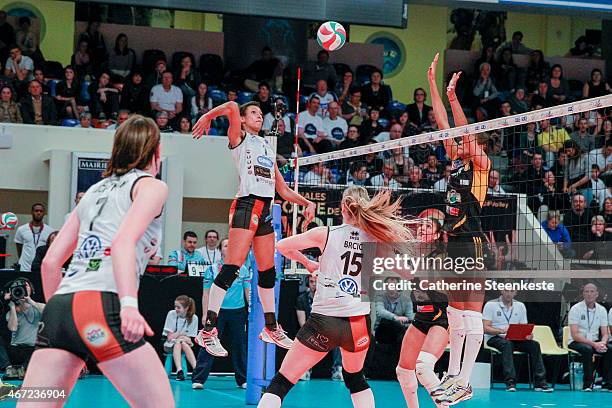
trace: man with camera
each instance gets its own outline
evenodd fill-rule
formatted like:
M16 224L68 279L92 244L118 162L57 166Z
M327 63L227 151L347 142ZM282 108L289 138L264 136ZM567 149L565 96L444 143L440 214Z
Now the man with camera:
M20 365L26 367L34 350L40 321L45 304L36 302L31 299L32 289L31 283L26 278L18 278L8 284L4 291L4 301L8 306L9 310L6 315L8 329L12 332L10 348L8 350L11 363L13 366Z

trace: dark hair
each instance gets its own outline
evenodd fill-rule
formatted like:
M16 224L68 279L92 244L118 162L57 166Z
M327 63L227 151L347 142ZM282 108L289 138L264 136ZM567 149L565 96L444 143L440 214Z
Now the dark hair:
M167 73L171 73L169 74L173 75L173 72L171 70L167 69L166 70L162 72L162 76L166 74Z
M592 77L594 73L598 72L603 75L601 69L597 68L595 68L591 71L591 75Z
M129 50L129 49L126 44L126 46L124 50L120 50L119 47L119 43L120 39L125 38L127 41L127 35L123 33L121 33L117 35L115 42L114 51L116 55L122 55L124 56L128 54Z
M559 64L555 64L551 67L550 72L550 76L552 79L552 73L555 68L559 68L561 72L559 79L562 79L563 77L563 69L561 65Z
M31 20L30 18L26 16L23 16L19 18L18 23L20 25L26 23L30 24L31 26Z
M217 247L220 252L222 249L223 242L229 240L229 238L227 237L225 237L219 241L218 247Z
M0 86L0 93L6 88L10 90L11 92L11 101L13 98L14 94L13 90L11 86L7 84Z
M608 138L610 139L606 140L605 147L612 147L612 138Z
M261 51L261 53L268 51L272 52L272 49L268 46L264 46Z
M329 58L329 52L326 50L320 50L317 54L317 59L320 55L324 54L328 56Z
M354 173L363 167L366 167L367 169L367 164L363 161L356 161L351 163L350 172L352 174Z
M381 80L385 78L384 77L382 70L381 70L378 68L374 68L371 73L370 76L370 77L375 73L379 73L381 77Z
M571 139L564 141L564 149L566 149L570 148L574 149L575 153L574 155L570 157L568 155L568 159L572 160L576 160L579 159L582 153L582 150L579 145L575 140Z
M14 43L10 45L8 49L9 49L9 51L13 50L14 49L19 49L21 52L21 48L16 44Z
M361 88L357 86L352 86L349 91L351 95L355 94L356 93L361 93Z
M260 109L261 111L261 107L258 101L250 101L240 105L240 116L244 117L246 114L247 109L252 106L254 106Z
M183 236L183 240L185 240L189 237L198 239L196 238L198 238L196 233L192 231L186 231Z
M258 85L258 89L260 89L260 88L265 86L269 91L270 89L270 88L269 84L265 81L260 81Z
M196 310L195 306L195 302L192 298L185 295L179 295L175 300L175 302L180 302L183 307L187 309L185 318L189 325L190 324L191 324L193 316L194 316Z
M46 206L42 203L38 202L33 204L32 203L31 210L32 211L34 211L34 208L38 206L44 207L43 208L43 210L46 210Z
M214 230L215 229L210 229L205 232L205 238L208 238L208 234L212 232L213 232L217 235L217 239L219 238L219 234L218 231Z
M413 93L413 99L416 99L416 96L417 92L422 91L424 94L426 99L427 97L427 93L423 88L419 87L420 88L416 88Z
M599 171L600 169L599 165L597 164L592 164L591 169L594 170L594 169Z
M523 35L524 36L522 32L520 31L516 31L512 34L512 38L513 38L518 35L520 35L522 39Z

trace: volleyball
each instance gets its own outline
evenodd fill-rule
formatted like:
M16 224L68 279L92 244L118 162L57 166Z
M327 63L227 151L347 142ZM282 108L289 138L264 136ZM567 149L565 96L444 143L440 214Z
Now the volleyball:
M340 23L333 21L328 21L320 25L317 34L317 38L319 45L323 48L328 51L334 51L339 49L345 44L346 40L346 32L344 28Z
M16 215L14 213L10 212L6 212L1 215L0 220L0 226L1 228L12 229L10 230L15 229L18 223L18 219Z

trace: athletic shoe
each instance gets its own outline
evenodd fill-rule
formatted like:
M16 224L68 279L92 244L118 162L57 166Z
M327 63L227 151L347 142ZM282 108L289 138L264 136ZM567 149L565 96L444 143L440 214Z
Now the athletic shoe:
M506 391L509 392L516 392L516 386L513 382L509 382L506 387Z
M246 382L242 384L237 386L238 388L245 389L247 388L247 384Z
M202 390L204 387L202 383L198 383L194 382L193 384L192 382L192 389L195 390Z
M311 374L311 370L307 370L302 376L300 379L302 381L310 381Z
M591 385L585 385L584 387L583 385L582 391L585 392L592 392L593 390L593 386Z
M211 355L215 357L225 357L229 354L223 347L218 337L218 332L216 328L214 328L210 331L200 330L195 339L195 343L204 348Z
M451 406L470 399L472 398L473 394L472 388L470 384L463 386L460 382L456 381L446 392L446 393L436 398L435 402L439 404L447 404Z
M543 383L539 385L537 385L534 387L535 391L538 392L550 393L554 391L554 389L546 384L547 383Z
M612 392L612 383L605 383L604 385L603 383L601 390L604 391Z
M445 394L448 389L454 384L455 380L455 376L450 376L452 375L445 374L440 384L436 387L431 390L430 394L432 397L436 397Z
M11 391L13 392L17 391L20 387L9 383L4 383L0 382L0 401L6 399Z
M289 339L285 332L282 328L278 323L275 330L269 330L268 328L264 327L259 336L260 339L265 342L274 344L282 348L290 349L293 343L293 340Z
M332 372L332 377L331 375L332 380L337 381L343 381L342 369L341 365L340 367L335 367Z
M185 376L183 370L178 370L176 374L176 379L179 381L183 381L185 380Z

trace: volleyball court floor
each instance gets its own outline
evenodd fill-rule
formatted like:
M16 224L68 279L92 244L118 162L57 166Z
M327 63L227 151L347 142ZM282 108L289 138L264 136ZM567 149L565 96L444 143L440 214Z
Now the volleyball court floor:
M502 384L498 384L496 389L488 390L475 390L474 399L456 405L456 407L475 408L493 407L500 408L522 407L545 408L576 408L612 407L612 393L597 391L590 393L569 390L566 385L558 386L554 393L546 394L529 391L526 385L515 393L506 393ZM205 385L205 390L192 391L190 381L178 382L171 379L171 383L177 408L226 408L245 407L245 391L236 387L233 377L211 377ZM352 408L350 397L343 383L329 380L312 380L308 382L299 382L288 395L283 404L283 408ZM67 408L84 407L104 407L120 408L129 407L107 379L101 376L92 375L78 382L66 405ZM401 408L406 407L399 385L392 381L369 381L374 393L377 407L386 407ZM420 406L424 408L435 407L421 386L419 392ZM17 405L15 401L3 401L0 405L8 407Z

